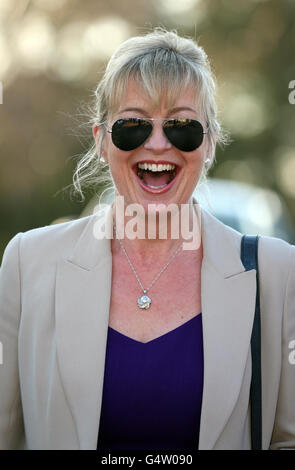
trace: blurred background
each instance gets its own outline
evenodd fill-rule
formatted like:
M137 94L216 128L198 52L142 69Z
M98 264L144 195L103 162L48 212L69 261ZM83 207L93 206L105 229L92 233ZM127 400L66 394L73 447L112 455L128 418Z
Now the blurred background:
M294 243L295 203L295 106L290 83L295 79L295 0L289 0L97 0L0 0L0 75L3 91L0 108L0 261L7 242L18 232L82 216L89 213L94 194L99 192L99 188L86 194L85 202L70 196L70 187L77 157L86 150L92 138L91 127L87 126L87 107L110 55L120 43L131 36L144 34L157 25L195 38L208 54L219 85L219 102L221 121L230 132L233 142L223 150L217 148L217 162L210 173L211 197L208 202L208 187L204 203L228 223L242 231L279 236Z

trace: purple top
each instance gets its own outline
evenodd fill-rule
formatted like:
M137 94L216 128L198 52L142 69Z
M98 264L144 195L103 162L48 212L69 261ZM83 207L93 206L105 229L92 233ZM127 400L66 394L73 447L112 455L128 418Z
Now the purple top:
M97 450L197 450L198 446L203 384L203 346L201 313L178 327L163 335L146 343L139 342L109 327L108 332L100 424Z

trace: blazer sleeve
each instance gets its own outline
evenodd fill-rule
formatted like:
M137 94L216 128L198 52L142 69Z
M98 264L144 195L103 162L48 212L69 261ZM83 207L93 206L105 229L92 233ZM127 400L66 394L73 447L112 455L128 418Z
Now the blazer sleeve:
M281 449L295 449L295 246L291 246L291 264L287 281L284 305L282 333L282 357L281 376L275 421L270 450Z
M24 429L19 380L18 359L18 333L20 321L21 307L21 283L19 253L19 246L22 233L18 233L15 237L11 239L5 249L0 270L0 346L1 350L0 371L0 449L16 449L23 448L24 444Z

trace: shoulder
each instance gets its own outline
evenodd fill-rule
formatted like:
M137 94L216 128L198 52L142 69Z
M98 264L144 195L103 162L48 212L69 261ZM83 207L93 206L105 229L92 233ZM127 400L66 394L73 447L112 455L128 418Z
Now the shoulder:
M289 258L294 258L295 254L295 246L282 239L274 237L262 235L258 233L250 235L259 235L258 250L259 261L269 260L283 265ZM212 215L206 212L206 216L207 224L210 223L212 227L221 233L222 231L228 240L236 250L240 251L241 241L244 234L225 224Z
M281 286L285 288L290 278L295 276L295 246L279 238L256 234L259 236L258 245L258 269L260 274L261 282L265 279L268 283L273 288ZM225 228L227 235L232 241L233 245L240 255L241 241L243 234L227 226Z
M36 243L40 244L55 244L59 243L63 245L73 244L80 236L87 225L89 221L93 219L92 215L80 218L66 222L56 224L37 228L24 232L22 236L23 243L26 243L27 247Z
M93 219L93 215L89 216L57 224L40 227L17 233L8 243L4 251L3 260L11 254L18 252L20 257L27 258L32 261L46 258L55 259L61 255L66 256L71 252L88 224Z
M258 260L259 270L269 277L287 276L294 267L295 261L295 246L279 238L262 235L258 234L250 234L259 236L258 247ZM207 211L202 209L202 215L203 231L207 241L210 241L210 245L214 246L215 257L217 248L227 253L227 257L233 255L240 258L242 233L225 224Z
M273 237L264 236L260 236L259 241L259 261L265 264L274 263L277 269L281 269L294 264L295 254L295 246L281 239Z

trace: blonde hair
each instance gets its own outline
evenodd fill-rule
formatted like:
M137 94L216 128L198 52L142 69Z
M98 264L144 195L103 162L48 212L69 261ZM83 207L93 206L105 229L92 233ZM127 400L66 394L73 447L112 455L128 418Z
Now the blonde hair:
M112 187L112 178L107 166L100 162L100 150L106 131L105 124L118 107L122 95L130 78L135 79L154 103L160 102L159 98L165 94L168 107L179 95L179 90L191 84L196 85L196 101L199 109L208 127L208 138L210 165L204 165L200 180L205 181L207 172L214 162L216 144L227 144L227 134L222 128L218 120L218 112L215 98L216 94L216 82L205 51L192 39L181 37L174 31L167 31L162 28L156 28L154 31L143 36L132 37L120 45L110 59L103 76L94 93L94 104L90 124L96 124L101 127L102 132L99 132L97 151L95 143L79 160L74 173L73 180L75 191L81 195L84 200L82 188L101 184Z

